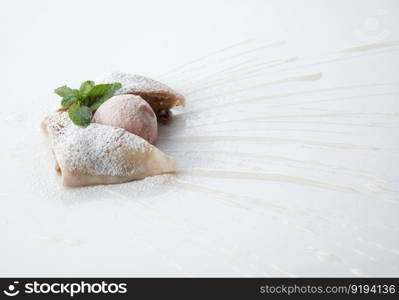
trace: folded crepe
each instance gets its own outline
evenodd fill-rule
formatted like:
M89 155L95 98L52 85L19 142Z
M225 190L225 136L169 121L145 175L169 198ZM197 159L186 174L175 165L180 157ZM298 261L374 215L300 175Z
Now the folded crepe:
M146 101L148 102L154 111L160 123L167 123L171 116L170 109L176 106L185 106L185 100L184 96L162 83L143 76L119 72L115 72L100 78L95 82L100 83L111 83L118 82L122 84L122 87L113 95L128 94L132 94L140 96Z
M84 128L74 125L70 120L66 112L55 112L46 117L42 124L43 129L48 133L56 162L56 170L61 173L63 186L83 186L101 184L121 183L145 178L145 177L175 172L176 168L174 160L143 139L120 128L93 123Z

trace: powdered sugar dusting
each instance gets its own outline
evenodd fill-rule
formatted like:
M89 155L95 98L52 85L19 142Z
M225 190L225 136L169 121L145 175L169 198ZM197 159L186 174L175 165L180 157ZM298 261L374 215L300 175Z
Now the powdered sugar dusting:
M174 160L164 154L159 150L140 137L130 133L120 128L92 123L85 128L79 127L73 124L65 112L58 112L52 114L45 118L45 122L50 136L55 157L62 171L63 176L69 176L64 183L73 177L86 176L104 176L95 178L96 177L89 178L89 182L82 183L82 185L104 183L113 183L129 181L135 179L141 179L145 177L175 171L175 165ZM80 186L80 182L71 184ZM114 178L103 178L109 175Z
M162 174L162 175L147 177L142 180L130 182L129 184L116 185L108 186L107 191L111 194L123 199L134 200L140 197L148 196L153 196L161 194L168 191L175 182L177 178L173 175L169 174Z
M182 105L184 105L185 100L184 96L174 90L166 85L162 83L152 79L144 76L125 73L119 72L114 72L101 78L97 79L97 83L109 83L118 82L122 84L122 88L116 91L115 95L130 93L165 93L170 94L179 99Z
M134 151L143 153L147 151L152 151L152 147L141 138L137 136L130 135L124 130L119 128L97 124L91 124L85 128L79 127L71 123L68 117L67 113L57 113L50 115L47 119L47 123L49 127L54 127L54 132L58 143L53 143L54 151L57 157L58 164L67 166L69 171L78 171L84 173L100 175L110 175L115 176L126 175L132 171L132 166L127 166L125 160L121 158L124 154L121 148L122 145L127 146ZM68 160L68 164L64 163Z

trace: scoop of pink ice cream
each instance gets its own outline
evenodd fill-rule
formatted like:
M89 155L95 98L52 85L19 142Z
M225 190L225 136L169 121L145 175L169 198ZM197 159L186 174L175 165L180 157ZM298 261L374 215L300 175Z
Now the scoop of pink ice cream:
M95 113L93 118L93 122L106 125L122 128L136 135L141 137L151 143L155 141L157 137L157 117L149 104L139 96L124 94L126 95L118 95L111 98L100 106Z

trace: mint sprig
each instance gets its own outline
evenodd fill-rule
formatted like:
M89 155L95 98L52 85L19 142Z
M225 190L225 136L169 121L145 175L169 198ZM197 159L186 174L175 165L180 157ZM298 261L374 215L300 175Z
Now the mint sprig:
M73 123L79 126L86 126L90 124L93 114L98 108L103 103L113 96L117 90L121 88L121 83L101 84L95 85L94 81L86 81L81 84L80 89L72 89L66 86L61 86L53 91L62 98L61 105L67 111L70 118Z
M89 108L89 107L82 105L78 102L70 106L68 110L68 114L73 123L79 126L86 126L90 124L93 115Z

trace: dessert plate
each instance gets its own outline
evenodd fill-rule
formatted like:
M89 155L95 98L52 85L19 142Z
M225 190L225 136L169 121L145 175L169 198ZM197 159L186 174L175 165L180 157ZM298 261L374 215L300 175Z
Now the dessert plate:
M152 37L148 39L137 33L134 37L134 45L126 39L130 35L131 9L117 9L125 18L106 14L122 32L120 37L116 27L101 29L114 31L122 47L102 45L88 67L66 61L62 70L47 62L64 57L80 58L85 49L64 51L59 57L45 30L39 35L52 51L32 47L33 55L49 54L40 65L30 58L30 69L18 61L24 59L17 48L7 65L11 73L1 77L9 87L4 99L6 108L0 112L2 146L0 150L3 165L2 186L0 193L0 276L350 276L399 276L399 270L399 103L399 45L393 25L389 36L338 39L344 32L334 18L334 27L328 27L329 10L308 11L301 21L307 41L321 37L317 30L311 31L306 20L326 20L319 25L332 31L330 44L301 42L293 33L283 39L257 34L260 25L265 24L279 28L284 24L294 32L284 13L281 20L264 18L265 10L258 10L253 2L244 7L236 7L235 19L227 19L230 31L223 27L223 37L197 34L199 45L188 45L190 52L183 58L173 56L173 34L196 33L199 29L181 14L188 23L187 28L172 18L167 42L158 26L141 29ZM64 188L55 172L48 139L38 126L42 117L59 104L51 91L67 78L76 78L76 83L100 75L103 71L119 71L147 75L173 88L186 98L186 107L173 109L173 117L169 125L160 125L156 147L176 161L177 175L167 174L121 184L92 186L80 188ZM351 10L342 22L349 28L355 26L351 19L359 15ZM30 76L18 90L15 81L25 70ZM136 57L140 37L149 43ZM77 16L77 24L87 24L87 16ZM67 28L60 24L59 30L78 32L76 27ZM275 2L273 8L283 13L283 6ZM209 51L207 42L221 42ZM223 13L223 9L212 2L215 12ZM44 12L43 19L50 24L52 17ZM222 26L219 17L210 23ZM100 15L109 11L104 7L99 7ZM207 23L200 29L211 33ZM254 32L254 38L247 39L248 31ZM182 9L192 17L193 13L187 7ZM248 21L243 26L238 15ZM155 54L162 55L162 64ZM337 12L347 11L343 6Z

